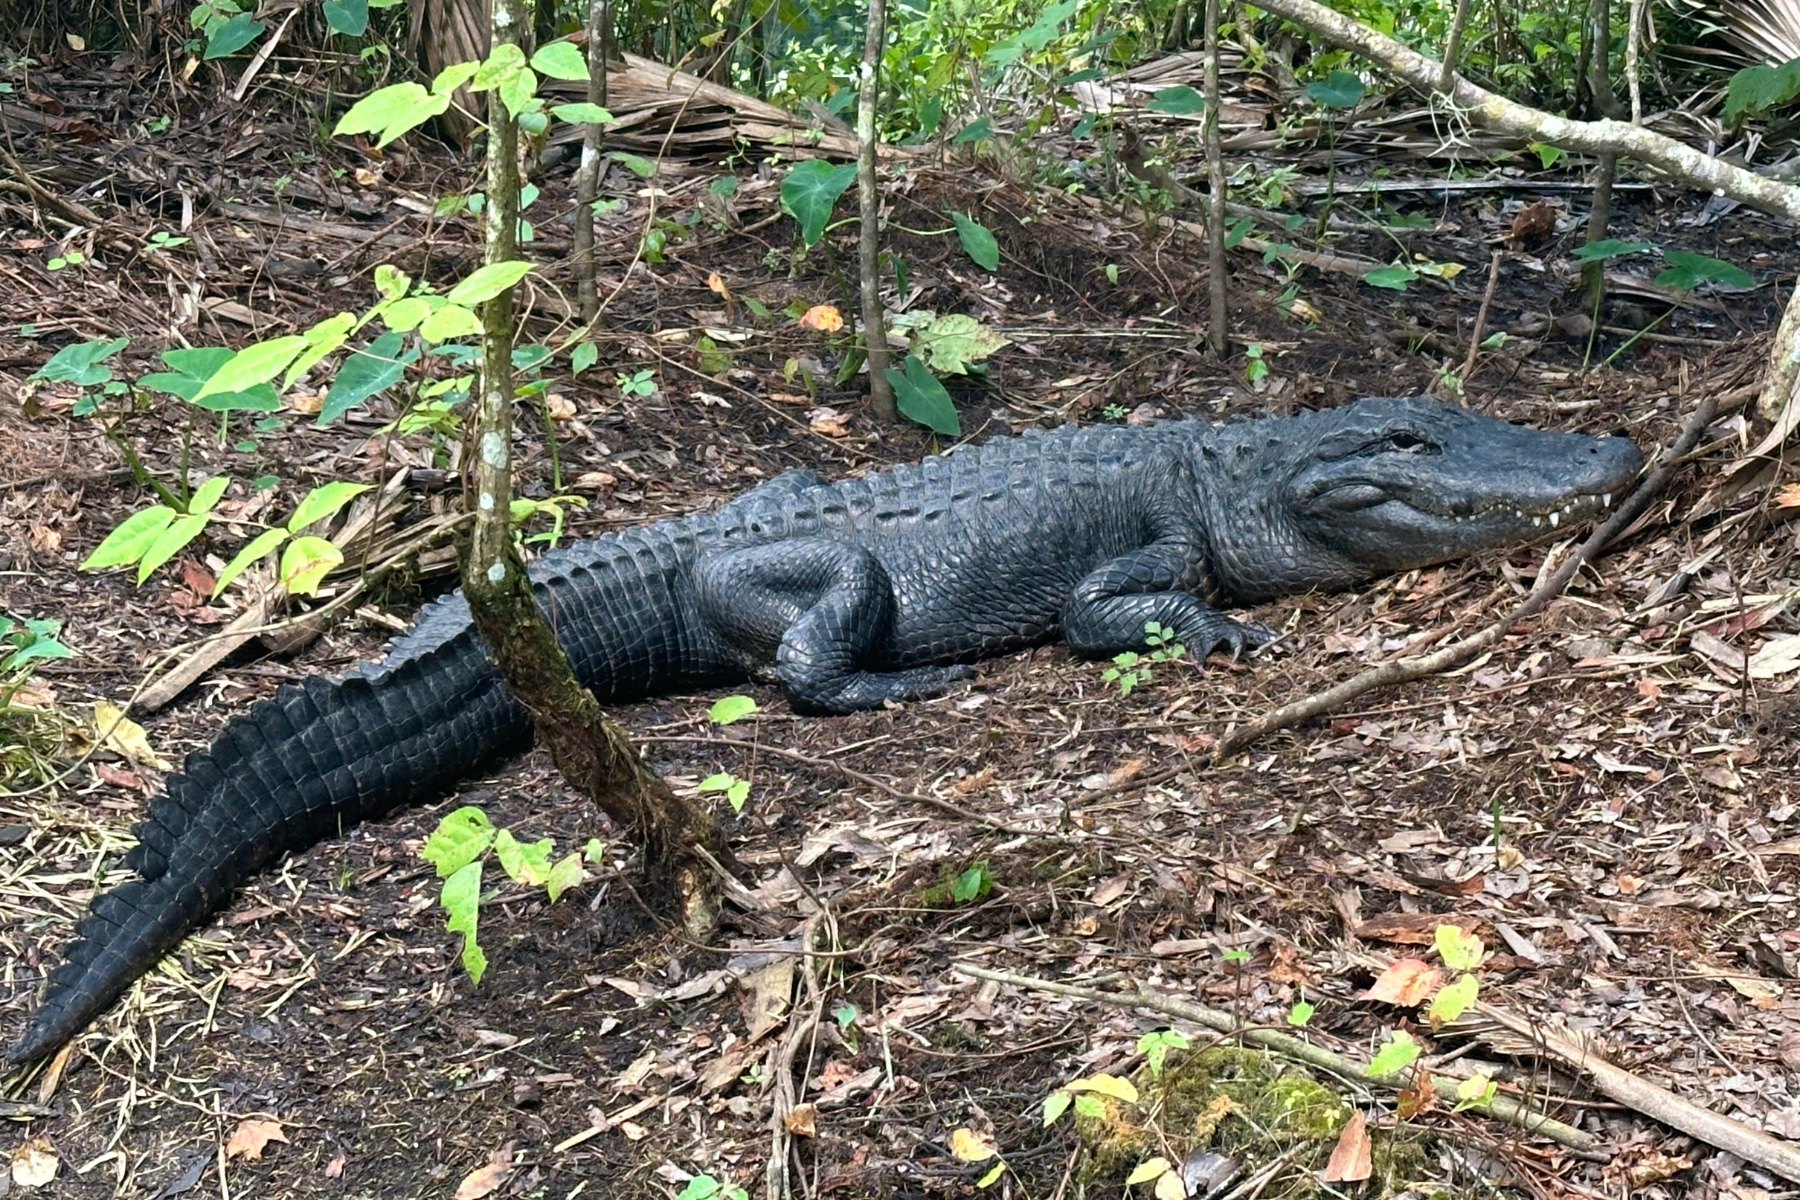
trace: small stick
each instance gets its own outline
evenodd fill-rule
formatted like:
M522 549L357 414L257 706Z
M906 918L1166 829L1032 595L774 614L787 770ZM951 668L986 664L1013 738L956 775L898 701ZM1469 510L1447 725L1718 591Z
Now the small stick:
M1268 734L1333 711L1375 689L1413 681L1463 666L1500 641L1515 623L1537 614L1563 591L1580 566L1631 525L1668 484L1683 459L1697 443L1715 412L1717 397L1704 398L1673 446L1666 450L1645 480L1579 548L1507 615L1470 637L1430 654L1388 661L1338 684L1265 713L1221 737L1213 758L1216 765Z
M1359 1062L1291 1035L1267 1028L1244 1027L1229 1013L1196 1005L1177 997L1143 988L1114 992L956 963L954 970L979 979L1130 1008L1144 1009L1195 1023L1359 1083L1404 1088L1414 1083L1409 1073L1375 1077L1368 1076L1366 1063ZM1527 1104L1508 1095L1496 1095L1485 1105L1474 1105L1471 1110L1485 1113L1579 1151L1594 1149L1594 1138L1586 1132L1538 1112ZM1432 1082L1440 1094L1453 1095L1461 1080L1433 1075Z
M1494 296L1503 255L1501 250L1492 251L1489 276L1483 298L1479 308L1468 351L1458 377L1465 386L1474 369L1491 303Z

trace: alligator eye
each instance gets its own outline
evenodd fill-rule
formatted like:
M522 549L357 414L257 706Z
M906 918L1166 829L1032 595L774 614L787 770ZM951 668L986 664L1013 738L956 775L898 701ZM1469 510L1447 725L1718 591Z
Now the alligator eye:
M1383 450L1404 453L1434 453L1437 447L1425 439L1409 432L1402 431L1390 435L1384 439L1379 448Z

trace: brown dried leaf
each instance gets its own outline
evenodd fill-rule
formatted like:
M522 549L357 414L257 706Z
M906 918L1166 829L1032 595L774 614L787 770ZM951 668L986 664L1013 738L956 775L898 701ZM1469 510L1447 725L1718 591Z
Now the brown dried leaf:
M1434 993L1442 982L1442 972L1419 958L1404 958L1396 961L1379 976L1362 998L1408 1008L1417 1006Z
M246 1161L260 1161L266 1145L272 1141L287 1144L289 1140L279 1122L271 1120L247 1119L239 1122L227 1141L225 1151L227 1159L243 1157Z
M1321 1178L1325 1183L1358 1182L1370 1178L1372 1171L1372 1147L1363 1113L1359 1110L1353 1113L1342 1131Z

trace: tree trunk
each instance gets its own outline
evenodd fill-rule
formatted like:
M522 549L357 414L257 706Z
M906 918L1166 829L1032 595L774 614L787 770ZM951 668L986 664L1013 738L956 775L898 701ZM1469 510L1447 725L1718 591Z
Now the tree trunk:
M602 127L591 123L584 126L582 150L577 176L577 201L573 252L581 319L584 324L592 327L598 318L599 308L595 275L593 206L598 196L598 182L601 166ZM589 103L602 107L607 104L606 48L610 40L610 0L589 0L586 56L589 73L587 96Z
M880 422L891 423L897 419L895 395L887 376L889 354L879 287L880 203L877 174L878 132L876 118L881 56L885 37L885 0L869 0L868 20L862 61L856 132L859 140L858 191L860 214L859 241L860 304L872 411Z
M483 339L473 432L476 521L463 574L464 591L475 623L513 693L531 715L536 733L569 783L590 795L641 847L649 901L678 907L689 934L706 934L716 911L715 894L701 850L726 863L720 835L709 814L689 809L643 762L623 731L605 720L595 699L576 679L536 602L513 540L510 516L511 487L513 303L510 288L482 306ZM488 265L515 259L518 191L517 125L496 90L488 92L489 133L483 256ZM515 41L528 28L523 0L492 0L492 45Z

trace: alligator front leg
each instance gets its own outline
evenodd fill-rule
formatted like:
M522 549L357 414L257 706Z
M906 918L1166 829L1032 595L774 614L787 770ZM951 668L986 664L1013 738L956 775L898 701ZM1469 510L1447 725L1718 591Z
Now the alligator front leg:
M891 636L895 599L888 574L873 554L864 548L823 538L803 538L710 554L695 564L694 575L701 620L751 672L771 665L796 710L840 714L940 693L949 685L974 673L967 665L925 666L896 671L871 670Z
M1126 650L1142 650L1147 647L1145 626L1153 621L1167 631L1198 661L1217 649L1226 649L1235 657L1273 641L1274 632L1228 618L1205 601L1183 589L1198 584L1194 563L1200 551L1185 538L1156 542L1108 562L1082 580L1065 603L1062 625L1065 638L1077 654L1106 658Z

